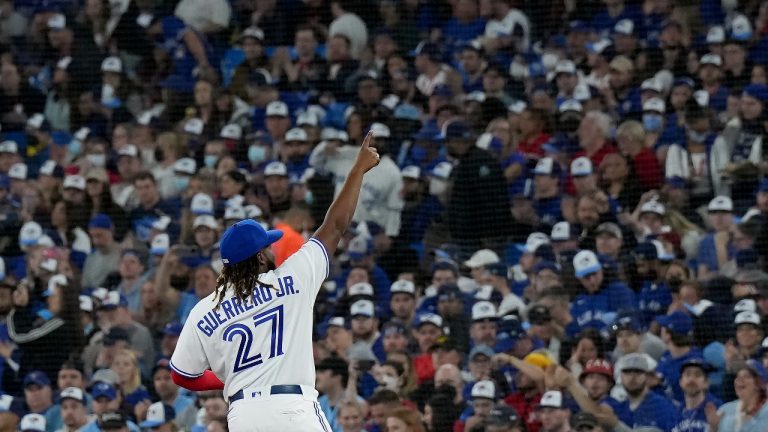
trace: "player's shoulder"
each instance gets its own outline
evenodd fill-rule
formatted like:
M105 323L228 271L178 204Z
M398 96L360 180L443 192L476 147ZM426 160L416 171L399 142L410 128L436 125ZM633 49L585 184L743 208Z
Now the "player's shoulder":
M330 262L326 248L322 241L313 236L304 243L300 249L295 252L274 271L278 275L289 273L294 273L298 271L307 270L306 265L307 261L324 265Z
M201 318L208 312L218 304L219 288L219 287L213 292L207 296L197 302L192 308L187 319L189 321L195 320ZM227 295L224 296L227 298Z

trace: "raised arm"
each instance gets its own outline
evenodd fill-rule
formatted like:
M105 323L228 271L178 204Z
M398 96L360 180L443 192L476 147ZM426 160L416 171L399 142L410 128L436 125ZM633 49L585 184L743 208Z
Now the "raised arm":
M370 131L363 141L356 160L347 177L338 196L334 200L330 207L320 228L312 236L322 242L329 256L333 256L338 244L349 225L353 217L357 204L364 174L377 165L380 158L375 148L369 147L372 136Z

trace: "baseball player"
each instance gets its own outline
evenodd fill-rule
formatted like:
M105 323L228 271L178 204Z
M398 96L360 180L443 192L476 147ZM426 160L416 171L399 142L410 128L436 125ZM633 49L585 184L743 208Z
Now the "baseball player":
M228 422L230 431L303 431L332 432L317 402L314 361L312 351L313 304L323 281L328 277L329 260L352 219L357 203L364 174L380 163L377 151L369 145L372 137L370 132L364 140L355 162L339 194L330 207L323 223L311 239L276 269L269 246L283 235L277 230L266 231L254 220L243 220L230 227L222 236L220 250L224 267L215 292L202 300L193 308L184 326L170 362L173 380L179 385L193 391L222 389L229 402Z

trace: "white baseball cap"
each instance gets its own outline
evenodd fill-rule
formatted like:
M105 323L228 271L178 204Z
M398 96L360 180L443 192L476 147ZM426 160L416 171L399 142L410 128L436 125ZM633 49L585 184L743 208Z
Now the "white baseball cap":
M482 249L477 251L472 255L470 259L464 262L464 266L471 268L476 268L485 266L490 264L499 263L500 259L498 255L493 251L489 249Z
M242 127L237 124L227 124L221 129L220 133L220 137L225 139L238 140L242 139Z
M211 215L204 214L196 217L193 224L193 229L197 229L199 227L206 227L216 231L219 227L217 220Z
M191 212L195 215L213 215L214 206L213 199L207 194L200 192L193 196L190 204L190 208Z
M486 94L482 91L474 91L465 95L464 100L468 102L471 101L475 102L482 103L486 100Z
M351 305L350 310L350 316L353 317L362 315L368 317L375 317L375 308L373 302L369 300L359 300Z
M111 56L104 59L101 64L101 72L108 72L120 74L123 70L122 66L122 62L120 58L115 56Z
M573 234L571 224L566 221L562 221L555 224L552 229L550 235L550 241L565 241L570 240Z
M138 149L135 145L131 144L127 144L121 148L118 152L118 156L120 157L125 156L134 157L138 157L139 153Z
M653 77L645 80L641 83L641 90L649 90L654 91L658 93L662 93L662 86L660 82Z
M183 128L184 132L194 135L202 135L204 128L204 123L202 119L198 118L191 118L185 122Z
M540 159L539 160L534 169L534 174L537 175L549 175L549 176L553 175L556 171L555 165L556 163L554 159L550 157L545 157Z
M508 111L513 113L516 114L521 114L527 107L527 103L519 100L514 102L508 106Z
M155 235L151 242L150 253L153 255L164 255L168 250L170 246L170 239L168 233L162 233Z
M721 26L712 26L708 31L706 36L706 40L707 44L720 44L725 42L726 37L724 28Z
M708 92L707 91L702 89L703 90L696 90L693 94L694 99L699 106L702 107L708 107L709 105L709 101L710 97Z
M55 169L57 165L55 161L53 160L46 160L41 166L39 172L40 175L43 175L52 176Z
M713 65L719 67L723 66L722 65L722 57L716 54L706 54L700 58L700 66L709 65Z
M374 123L370 125L370 129L374 138L389 138L391 135L390 128L384 124L380 123Z
M190 176L195 174L197 167L196 161L192 158L187 157L176 160L173 165L173 172L180 173L190 175Z
M420 167L414 165L410 165L405 167L401 171L401 177L406 178L417 180L421 177L421 171Z
M556 76L562 73L571 74L576 74L576 67L573 61L565 59L567 60L562 60L558 61L555 67L555 76Z
M361 282L354 284L349 288L348 293L349 296L374 296L374 290L373 286L369 283L365 282Z
M298 115L296 122L297 126L308 126L317 127L319 123L317 116L312 112L305 111Z
M643 103L642 108L644 112L653 111L651 112L666 113L666 103L660 98L654 97L649 99Z
M443 324L443 320L441 316L433 313L425 313L418 316L416 320L416 328L418 328L425 324L430 324L434 325L439 328L442 328Z
M25 415L21 420L19 427L19 430L23 432L31 431L38 432L46 432L46 420L44 416L40 414L31 413ZM49 27L50 25L50 19L49 21Z
M733 203L731 198L727 196L717 196L710 201L707 208L708 212L733 212Z
M756 326L761 326L761 319L760 315L755 312L749 311L742 311L744 312L739 312L736 316L734 320L734 324L738 326L742 324L752 324Z
M593 165L590 159L582 156L577 158L572 161L570 167L571 175L574 177L579 177L586 176L590 175L594 173Z
M246 214L244 208L241 206L228 206L225 211L224 216L224 220L241 220L246 219Z
M495 385L493 381L487 380L483 380L475 383L471 390L471 399L482 398L494 400L496 399L496 392Z
M19 241L22 246L32 246L37 244L39 240L43 235L42 227L38 223L33 221L29 221L22 225L19 235Z
M79 307L81 311L88 312L93 312L94 308L94 305L93 300L90 296L86 295L79 295Z
M486 301L478 301L472 306L471 317L472 321L478 321L491 319L492 320L497 320L497 312L495 307L492 302Z
M171 219L168 215L164 215L152 222L152 229L161 232L165 232L169 225L170 225Z
M752 312L757 312L757 302L753 299L742 299L734 305L733 309L735 313L747 311Z
M416 292L416 288L414 283L412 281L403 279L399 279L391 284L390 289L391 294L399 293L403 293L408 294L415 296Z
M64 70L66 71L73 60L71 56L66 56L57 61L56 66L57 69Z
M634 28L635 26L633 21L629 19L623 19L619 21L614 25L614 32L619 34L626 35L632 35L634 32Z
M175 419L168 417L172 414L166 410L166 405L162 401L151 404L148 410L145 421L142 422L138 425L142 428L156 428Z
M288 130L285 134L284 138L286 142L290 142L294 141L301 142L308 142L308 137L307 133L304 129L296 127L298 128L293 128Z
M15 163L9 168L8 175L9 178L17 180L22 180L22 181L27 179L28 169L27 165L23 163Z
M583 105L578 100L574 99L567 99L561 103L558 107L558 113L571 112L577 112L581 113L583 110Z
M273 176L277 176L288 177L288 171L286 166L284 163L275 161L270 163L265 167L264 172L265 177Z
M247 38L253 38L263 42L265 38L265 35L263 30L255 26L251 26L242 31L240 36L240 40Z
M538 248L542 245L546 244L550 244L550 239L548 235L544 233L540 232L534 232L529 235L523 248L523 252L528 253L535 253Z
M18 145L15 141L9 140L5 140L0 143L0 153L18 153Z
M575 255L573 259L573 264L576 277L581 278L597 272L603 268L595 253L589 250L582 250Z
M66 17L62 14L55 14L48 18L47 24L48 28L56 30L62 30L66 28Z
M272 116L287 117L289 116L289 110L287 104L281 101L273 101L267 105L266 110L266 116L268 117Z
M85 141L88 137L91 132L90 128L86 127L80 127L74 134L74 138L75 138L80 141Z
M666 212L665 206L661 203L655 200L651 200L643 204L640 209L640 214L647 213L654 213L660 216L665 216Z
M562 392L556 390L552 390L544 393L539 402L539 407L563 408L563 397Z
M72 399L84 403L85 399L84 393L82 389L75 387L68 387L61 391L59 396L60 400L68 399Z
M65 177L63 184L63 188L66 189L70 188L79 190L84 191L86 186L86 182L85 178L79 175L69 175Z
M446 180L450 177L453 167L453 165L449 162L440 162L432 169L431 176L441 179Z

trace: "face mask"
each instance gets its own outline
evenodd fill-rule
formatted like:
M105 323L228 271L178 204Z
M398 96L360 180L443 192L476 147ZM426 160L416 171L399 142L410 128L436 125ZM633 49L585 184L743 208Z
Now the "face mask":
M248 149L248 160L253 164L258 164L262 162L266 159L266 148L262 146L250 146Z
M69 154L73 157L76 157L80 155L82 151L82 143L78 140L73 138L67 146L67 150Z
M154 151L154 160L159 162L164 160L164 151L160 148L156 148Z
M672 277L674 278L669 279L668 284L672 293L679 293L682 281L681 279L677 277Z
M687 132L687 137L693 142L699 144L701 144L705 142L707 138L708 134L707 132L702 133L692 130L688 129Z
M644 129L649 132L658 132L662 130L663 124L663 117L659 115L653 114L647 114L642 117Z
M186 190L189 184L190 179L186 176L178 176L176 177L175 178L175 183L178 191L182 191Z
M204 158L204 163L207 168L214 168L218 160L218 156L216 155L205 155Z
M29 135L27 139L27 144L30 146L34 147L38 145L39 143L39 142L38 138L34 135Z
M431 179L429 183L429 191L430 195L436 196L440 196L444 194L447 188L447 185L445 181L436 179Z
M106 159L105 155L101 154L88 154L90 155L86 155L86 159L93 165L97 167L104 167L105 165Z

